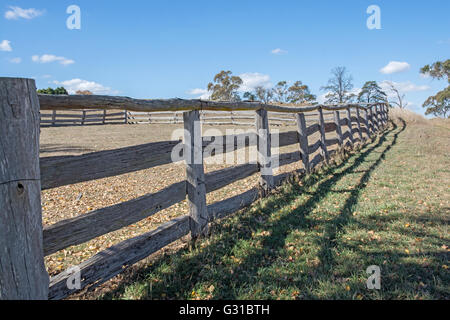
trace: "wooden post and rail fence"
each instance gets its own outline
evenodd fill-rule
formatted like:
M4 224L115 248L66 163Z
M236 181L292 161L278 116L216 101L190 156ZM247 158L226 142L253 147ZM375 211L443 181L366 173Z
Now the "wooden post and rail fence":
M103 283L137 262L184 236L189 235L194 239L208 234L208 223L233 213L249 205L288 177L287 173L273 175L276 162L278 166L301 161L304 172L309 173L322 161L328 161L335 151L328 148L333 145L352 147L357 139L362 143L385 127L388 120L388 107L384 104L321 105L289 107L250 102L227 102L173 99L165 100L140 100L123 97L97 96L54 96L37 94L34 79L0 78L0 299L63 299L79 290L67 285L72 274L66 270L49 279L44 263L44 257L74 245L81 244L105 234L133 224L177 203L188 199L189 214L174 219L147 233L126 240L100 252L77 266L80 273L81 289ZM43 227L42 223L41 190L128 173L172 163L171 152L181 141L165 141L75 156L48 158L39 158L40 111L45 110L124 110L135 112L182 112L185 132L183 157L186 161L186 180L172 184L160 191ZM202 150L211 143L211 137L202 137L201 130L196 130L196 122L200 121L200 110L216 111L251 111L255 113L256 139L239 135L227 136L227 141L243 140L244 144L234 143L231 150L227 144L226 153L256 144L258 151L258 162L238 165L205 174ZM300 151L277 155L279 161L273 161L268 112L292 114L296 123L296 131L279 133L279 147L297 144ZM239 195L207 205L206 194L259 172L260 185ZM304 114L317 110L320 122L308 126ZM333 122L325 122L323 111L334 113ZM310 144L308 137L320 132L320 140ZM326 133L336 132L338 139L327 139ZM347 114L341 119L340 110ZM355 108L357 117L351 114ZM309 158L320 149L319 154Z

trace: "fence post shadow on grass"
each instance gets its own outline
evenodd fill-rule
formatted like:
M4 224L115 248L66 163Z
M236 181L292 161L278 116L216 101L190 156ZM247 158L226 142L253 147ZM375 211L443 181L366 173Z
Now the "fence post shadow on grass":
M217 241L208 240L207 244L190 257L182 257L190 250L186 248L179 250L171 255L156 258L151 265L134 271L133 275L122 281L117 288L105 293L103 297L114 297L124 292L126 287L136 281L141 281L148 274L162 266L169 258L172 264L178 257L180 260L166 276L172 277L180 286L171 290L164 281L152 282L148 294L143 299L156 297L158 292L168 292L166 297L172 296L182 297L191 292L197 281L202 274L206 260L212 257L213 261L208 262L218 265L222 263L221 258L229 254L238 241L252 238L252 231L255 226L255 213L250 213L238 217L239 221L238 225L227 226L226 236L219 237ZM397 125L392 122L392 128L380 134L378 142L360 154L356 155L355 162L341 172L334 172L349 164L346 160L336 166L325 169L325 176L332 172L333 176L318 184L316 193L304 203L266 229L271 234L262 241L262 248L248 256L244 260L233 272L221 274L221 282L224 286L233 286L233 282L239 281L239 277L245 274L256 275L259 268L273 264L264 254L268 251L275 252L283 248L286 237L291 230L292 225L295 229L310 228L314 223L305 218L328 193L332 192L332 188L340 179L363 163L368 156L377 148L381 147L385 141L388 134L397 130ZM260 210L259 218L268 218L275 209L276 202L282 200L282 206L288 206L302 193L306 191L304 186L295 185L293 192L289 194L275 195L271 198L265 200L264 205ZM364 176L359 185L360 189L347 200L344 206L351 207L370 176L371 172L378 166L381 161L381 155ZM304 179L305 185L314 185L319 179L313 174ZM236 299L236 295L230 294L224 295L214 295L211 299ZM384 154L395 144L396 138L406 127L406 123L402 122L403 126L400 131L396 133L394 141L386 147ZM327 248L323 245L320 256L324 259ZM340 217L342 227L348 218L348 217L344 215ZM239 238L235 233L240 231ZM249 230L235 230L245 228ZM180 279L184 273L185 277ZM185 274L188 268L189 273ZM212 228L217 228L213 224ZM210 255L211 251L215 255Z
M321 248L318 255L322 266L329 266L328 271L334 263L332 256L328 253L335 247L337 233L347 224L348 224L351 218L350 213L352 212L352 208L357 205L360 194L365 188L373 172L381 163L385 156L397 142L399 134L403 132L406 128L406 122L402 119L400 119L402 126L400 130L395 133L392 141L380 154L375 161L364 173L360 179L359 183L350 190L342 190L330 191L339 193L346 192L350 193L350 195L345 201L338 216L328 224L324 234L318 242ZM343 175L350 173L352 166L342 172ZM385 136L384 134L377 145L385 141ZM394 132L398 126L393 122ZM338 224L338 228L333 228L331 227Z

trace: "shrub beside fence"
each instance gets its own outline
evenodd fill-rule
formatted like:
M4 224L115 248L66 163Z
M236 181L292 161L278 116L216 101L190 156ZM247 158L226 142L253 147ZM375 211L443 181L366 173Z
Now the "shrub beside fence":
M275 162L280 166L299 161L303 164L303 172L311 172L321 161L328 161L333 153L328 147L335 145L352 147L356 141L362 142L383 129L389 117L386 104L288 107L249 102L225 102L175 99L163 100L142 100L120 97L98 96L52 96L36 94L33 80L25 79L0 78L1 105L0 114L5 115L0 118L0 141L7 147L0 150L0 203L5 210L1 211L0 248L10 253L0 255L0 298L5 299L62 299L79 290L67 285L73 273L65 271L49 279L43 265L45 256L135 223L188 198L189 214L172 220L149 232L122 242L100 252L76 267L81 273L81 288L99 285L120 273L126 268L182 237L191 234L193 239L207 234L209 221L224 217L249 205L288 177L286 173L274 176ZM97 109L102 110L125 109L132 112L183 112L183 124L190 137L184 147L184 159L191 159L214 141L194 129L195 122L200 120L202 111L225 112L251 111L255 120L255 137L246 139L244 144L234 143L232 148L217 148L229 152L256 144L258 151L258 162L239 165L204 174L203 161L186 164L187 180L173 184L158 192L62 221L42 229L40 194L41 190L123 174L170 163L172 150L181 141L163 141L137 146L73 156L39 159L39 115L40 110ZM272 161L273 157L270 153L272 136L269 131L270 112L293 116L296 131L283 132L279 136L279 147L299 144L299 151L277 155L279 161ZM249 176L260 171L260 184L245 193L208 205L206 203L206 194ZM308 124L306 113L317 112L319 123ZM337 139L326 139L329 132L337 132ZM317 141L309 141L311 136L317 132L321 134ZM242 137L235 135L223 140L237 141ZM330 123L323 115L332 113L333 117ZM319 154L310 159L318 149Z

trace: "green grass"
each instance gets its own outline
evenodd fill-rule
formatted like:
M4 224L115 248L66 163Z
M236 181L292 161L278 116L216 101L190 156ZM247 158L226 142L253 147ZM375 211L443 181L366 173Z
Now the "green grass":
M211 237L201 240L194 249L184 248L173 254L162 256L147 266L140 269L113 291L103 294L102 299L450 299L450 276L447 268L449 255L449 171L450 166L448 154L449 129L430 125L408 125L400 121L383 134L347 159L297 182L283 185L277 193L230 217L214 223L211 228ZM381 290L368 290L366 268L371 265L381 266Z

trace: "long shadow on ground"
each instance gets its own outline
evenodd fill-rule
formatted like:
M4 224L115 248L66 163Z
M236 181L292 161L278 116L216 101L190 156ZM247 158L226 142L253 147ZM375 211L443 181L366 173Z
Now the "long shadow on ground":
M278 275L261 275L261 270L270 268L279 258L279 254L285 246L287 236L294 231L307 230L317 227L322 223L308 216L326 196L333 192L350 194L340 208L340 212L333 220L326 222L324 232L314 240L319 248L317 256L319 261L305 266L304 272L308 277L315 278L319 273L323 276L331 275L336 264L335 253L336 236L341 229L352 220L351 214L373 172L397 142L398 136L406 129L406 123L402 122L400 129L393 122L391 129L380 135L378 140L365 148L364 152L352 157L353 163L344 162L332 168L328 168L320 175L313 174L305 178L302 185L293 184L287 193L277 194L254 206L254 210L244 210L242 214L230 218L232 223L215 223L211 229L212 237L204 241L191 251L184 249L173 254L159 258L150 266L138 270L128 279L122 282L118 288L106 294L103 298L111 298L120 297L129 286L139 282L142 286L139 295L140 299L182 299L191 298L197 283L215 283L215 288L208 298L217 299L238 299L241 292L259 284L272 287L275 282L279 287L287 286L305 287L305 279ZM363 173L357 185L349 190L333 190L337 183L349 173ZM362 163L369 163L368 156L376 154L378 148L384 148L366 170L356 170ZM315 190L304 203L295 204L295 200L313 186ZM239 259L239 263L231 263L240 250L247 250L248 254ZM273 217L281 207L293 208L288 214ZM243 241L255 241L259 244L251 248L241 248ZM301 298L312 299L320 297L306 292ZM394 133L393 139L386 145L386 136ZM254 234L261 229L265 231L258 236ZM381 252L380 256L385 257L386 252Z

